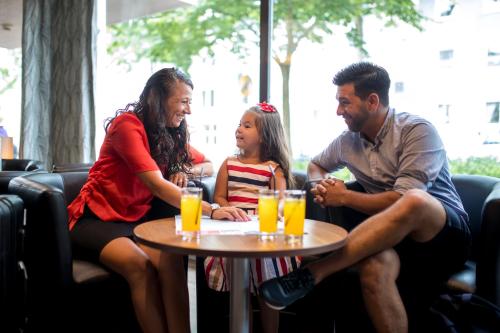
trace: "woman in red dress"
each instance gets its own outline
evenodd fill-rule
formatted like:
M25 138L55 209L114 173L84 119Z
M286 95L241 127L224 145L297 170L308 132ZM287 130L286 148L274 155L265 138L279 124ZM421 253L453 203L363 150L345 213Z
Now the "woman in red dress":
M189 311L186 278L182 256L166 253L137 244L133 239L133 228L148 219L153 198L158 199L169 205L170 209L162 208L164 217L177 213L180 205L181 192L180 187L187 185L187 175L190 165L190 156L188 152L188 135L185 115L192 113L190 108L193 85L190 79L182 72L174 68L167 68L157 72L150 77L138 101L117 112L106 124L106 134L98 159L89 172L89 176L79 195L68 207L71 234L75 255L99 262L124 277L130 286L131 296L138 322L144 332L189 332ZM213 208L208 202L202 202L203 213L214 218L244 221L248 219L244 212L233 207Z

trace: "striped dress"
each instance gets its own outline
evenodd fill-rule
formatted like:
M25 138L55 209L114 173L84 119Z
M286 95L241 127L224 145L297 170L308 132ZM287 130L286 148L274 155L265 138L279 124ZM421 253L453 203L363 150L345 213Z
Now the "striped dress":
M244 209L249 214L255 214L258 204L258 193L260 189L268 189L272 180L272 174L269 168L270 165L274 170L278 167L277 163L270 161L259 164L248 164L242 163L235 157L231 157L227 159L228 182L228 189L227 198L230 205ZM287 274L298 267L300 264L300 257L280 257L278 258L259 258L250 260L250 279L252 291L257 290L257 286L264 281L279 276ZM219 291L230 291L230 271L229 262L226 258L218 257L207 257L204 262L205 270L208 286L213 289Z

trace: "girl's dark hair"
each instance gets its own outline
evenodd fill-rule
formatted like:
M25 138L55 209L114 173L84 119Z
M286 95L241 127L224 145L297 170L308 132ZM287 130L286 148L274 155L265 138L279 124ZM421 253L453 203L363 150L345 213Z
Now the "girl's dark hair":
M254 106L247 110L253 112L257 115L256 120L256 125L261 139L260 150L260 161L266 161L271 160L279 164L282 169L289 188L294 186L295 182L291 171L290 152L284 132L279 113L275 111L273 112L265 112L258 106Z
M128 104L125 108L117 111L114 117L106 119L105 126L106 131L117 116L125 112L134 112L143 124L147 135L152 158L154 159L162 171L163 175L167 177L179 171L186 172L191 165L190 158L187 147L189 137L186 120L183 120L178 128L171 128L166 126L166 119L167 115L166 108L167 99L171 96L172 91L177 83L181 82L189 86L193 89L193 84L189 77L177 68L164 68L153 74L148 80L137 102Z

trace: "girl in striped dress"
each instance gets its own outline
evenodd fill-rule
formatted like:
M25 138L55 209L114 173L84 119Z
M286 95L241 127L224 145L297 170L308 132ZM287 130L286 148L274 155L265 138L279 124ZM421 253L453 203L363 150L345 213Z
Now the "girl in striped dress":
M221 166L217 175L214 197L214 201L221 206L233 206L243 209L249 214L255 214L258 206L258 193L260 189L274 189L282 191L293 184L290 165L289 152L279 114L274 106L264 102L247 110L243 115L236 131L236 144L239 149L239 154L227 158ZM264 258L251 260L251 274L250 279L252 292L256 291L258 286L264 281L279 276L285 275L298 267L300 263L299 257L281 257L279 258ZM205 271L208 284L210 288L220 291L230 291L229 262L226 258L216 257L208 257L205 261ZM268 307L259 297L262 324L265 332L278 332L279 312Z

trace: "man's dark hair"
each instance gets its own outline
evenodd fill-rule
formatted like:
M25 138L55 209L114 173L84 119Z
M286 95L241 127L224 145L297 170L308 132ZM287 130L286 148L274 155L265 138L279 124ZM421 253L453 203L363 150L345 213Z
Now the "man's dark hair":
M346 84L353 83L355 90L355 95L364 100L372 93L376 93L379 97L381 103L385 106L389 106L389 96L390 80L388 72L383 68L377 65L367 62L359 62L350 65L347 67L339 71L333 78L333 83L338 86L341 86Z

